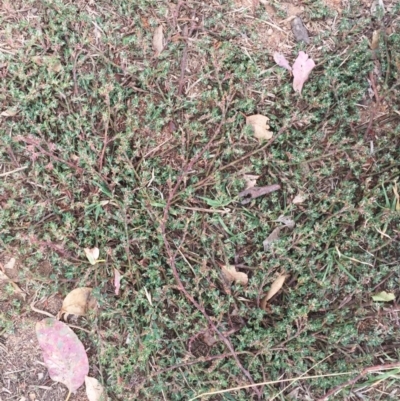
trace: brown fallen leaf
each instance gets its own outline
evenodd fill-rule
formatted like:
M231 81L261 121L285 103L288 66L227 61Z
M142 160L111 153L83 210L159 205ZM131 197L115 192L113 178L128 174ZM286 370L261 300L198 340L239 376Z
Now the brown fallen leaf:
M254 136L258 139L264 139L268 140L268 139L272 138L273 134L270 130L269 132L270 126L268 125L269 119L269 118L259 114L256 115L246 116L246 124L251 126L254 132Z
M96 299L92 295L92 288L88 287L81 287L73 290L66 296L63 302L62 307L57 316L58 319L61 319L65 314L64 319L67 320L69 315L81 316L85 316L89 310L96 308L97 304Z
M229 285L233 283L234 282L241 285L247 285L248 281L248 277L246 273L236 271L236 270L235 266L231 265L221 265L222 275L225 280Z
M276 294L277 294L282 287L287 277L287 275L279 275L275 281L272 284L267 294L262 298L260 307L265 310L266 308L267 302Z
M246 189L238 194L239 197L244 198L241 202L243 205L251 202L251 200L261 196L263 196L278 190L281 188L279 184L272 184L274 185L270 185L261 187L255 187Z
M154 30L153 39L153 43L152 41L154 52L155 50L154 57L158 57L161 53L164 48L164 42L163 27L164 26L160 25Z

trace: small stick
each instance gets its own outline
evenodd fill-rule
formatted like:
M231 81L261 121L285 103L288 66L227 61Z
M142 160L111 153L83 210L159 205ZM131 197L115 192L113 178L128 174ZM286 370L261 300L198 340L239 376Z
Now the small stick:
M0 174L0 177L4 177L12 174L19 171L26 169L29 166L24 166L19 168L18 168L14 170L3 173Z
M343 383L332 389L321 398L320 398L316 401L325 401L331 396L344 388L354 384L368 373L378 372L379 371L400 368L400 364L399 362L397 363L387 364L381 365L377 365L366 368L361 371L361 373L354 378Z

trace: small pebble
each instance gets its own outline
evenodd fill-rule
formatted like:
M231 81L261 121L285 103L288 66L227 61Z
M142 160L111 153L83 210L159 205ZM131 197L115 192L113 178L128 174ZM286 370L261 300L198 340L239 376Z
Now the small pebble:
M268 29L267 33L270 37L273 33L273 29L271 27L270 29Z

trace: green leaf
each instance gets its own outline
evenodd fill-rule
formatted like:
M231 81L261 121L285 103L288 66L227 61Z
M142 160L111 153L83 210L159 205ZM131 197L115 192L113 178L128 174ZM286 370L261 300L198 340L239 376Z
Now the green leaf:
M372 296L372 299L377 302L389 302L394 300L395 299L395 295L393 293L389 293L385 291L381 291L383 292L377 293L377 294Z

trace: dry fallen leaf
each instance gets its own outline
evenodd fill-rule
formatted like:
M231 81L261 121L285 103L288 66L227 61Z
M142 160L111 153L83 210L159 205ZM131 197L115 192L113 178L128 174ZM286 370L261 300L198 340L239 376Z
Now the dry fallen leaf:
M84 248L84 251L90 263L90 264L95 265L97 262L98 257L99 259L99 248L95 247L93 248Z
M52 380L63 383L71 393L76 391L84 382L89 370L88 358L84 346L74 332L64 323L52 318L46 318L36 324L36 333L46 367Z
M275 281L272 284L269 291L268 292L261 302L261 308L265 310L267 302L276 294L277 294L282 287L285 281L287 276L285 275L279 275Z
M381 30L376 30L373 32L372 39L370 44L370 48L373 50L375 50L379 47L380 31Z
M26 296L26 293L22 291L20 287L12 280L2 271L0 269L0 283L3 282L7 282L11 284L15 291L15 293L23 299L25 300Z
M280 215L276 221L282 223L288 227L288 228L293 229L295 226L295 221L289 218L284 216L285 215Z
M226 282L230 284L233 282L243 285L247 285L248 281L248 277L247 274L241 272L237 272L235 266L231 265L221 265L222 274Z
M261 187L253 187L240 192L238 196L244 199L241 202L243 205L251 202L251 200L257 198L261 196L267 195L271 193L280 189L281 188L279 184L272 184L274 185L269 185Z
M106 401L106 395L103 387L97 379L87 376L85 378L86 393L89 401Z
M120 273L117 269L114 268L114 281L115 291L115 295L119 295L120 287L121 274Z
M292 20L291 25L293 34L297 42L303 41L309 45L310 41L308 33L306 28L303 22L300 17L297 16Z
M159 25L154 31L153 40L152 45L153 43L153 48L155 52L154 57L158 57L162 51L164 47L164 40L163 29L162 25Z
M264 251L268 251L268 250L270 247L272 242L276 241L279 237L279 234L282 227L276 227L271 233L263 242Z
M219 341L210 331L211 330L208 330L203 334L202 339L204 343L211 347L216 343Z
M248 174L243 174L243 178L245 181L245 190L247 190L251 188L255 187L257 179L261 176Z
M90 309L95 309L97 304L96 299L92 295L92 288L88 287L81 287L73 290L66 296L63 302L62 307L57 316L60 319L65 313L64 319L67 319L69 315L81 316L85 316Z
M0 115L4 117L13 117L18 114L18 110L15 108L12 108L8 109L2 112L1 113Z
M306 198L306 195L301 194L297 194L292 201L293 204L299 204L304 202Z
M292 68L289 63L287 59L281 54L277 52L276 51L273 55L274 61L275 61L277 65L286 69L291 72L292 70Z
M293 87L295 91L301 93L303 85L307 80L312 70L315 66L315 62L305 53L302 51L300 51L298 56L293 65L293 77L294 75L293 83Z
M265 140L272 138L273 134L271 131L269 131L270 126L268 125L269 119L269 118L262 115L257 114L255 115L247 116L246 119L246 124L250 125L252 128L254 132L254 136L258 139L267 139Z
M389 293L385 291L383 291L381 292L376 294L372 296L372 299L376 302L390 302L394 300L396 298L394 293Z
M14 269L16 262L16 260L13 256L4 266L5 269Z

